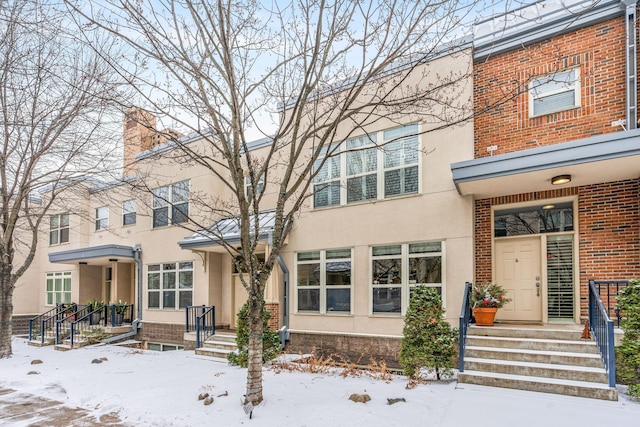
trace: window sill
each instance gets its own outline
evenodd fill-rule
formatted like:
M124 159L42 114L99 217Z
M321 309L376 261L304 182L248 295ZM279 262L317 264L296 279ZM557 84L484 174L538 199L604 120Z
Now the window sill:
M328 312L324 313L316 312L310 312L304 311L306 312L296 312L295 315L307 316L321 316L342 317L354 317L353 313L341 312Z
M422 196L423 195L420 191L415 193L410 193L393 196L381 199L373 199L354 202L344 204L327 206L319 207L312 207L310 211L323 211L332 209L345 208L354 206L373 205L390 201L409 198Z

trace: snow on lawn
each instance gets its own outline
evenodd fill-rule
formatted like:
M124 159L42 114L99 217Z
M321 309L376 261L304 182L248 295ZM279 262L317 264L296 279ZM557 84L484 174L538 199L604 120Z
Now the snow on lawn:
M344 378L338 375L302 373L264 369L264 402L254 409L251 421L241 406L245 387L246 370L204 357L194 355L194 351L154 352L111 346L84 348L66 352L56 351L51 347L29 347L24 339L13 338L13 358L0 360L0 387L61 401L66 405L83 408L96 416L115 412L125 424L137 426L196 426L204 423L222 426L328 426L460 426L475 422L477 426L507 426L606 425L637 425L640 415L640 405L622 398L617 402L607 402L588 399L448 383L431 383L407 390L405 377L399 376L388 382L363 376ZM368 393L373 400L365 404L347 400L352 393ZM204 391L214 397L214 402L207 407L197 398ZM389 405L386 398L403 398L407 401ZM31 365L33 359L41 359L43 364ZM91 363L98 358L107 358L103 363ZM27 375L31 371L38 371L37 375Z

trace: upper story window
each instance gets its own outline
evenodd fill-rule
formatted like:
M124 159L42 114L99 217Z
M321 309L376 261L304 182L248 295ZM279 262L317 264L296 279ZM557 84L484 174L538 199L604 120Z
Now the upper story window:
M109 206L104 206L102 207L96 208L95 225L95 231L103 230L108 228L109 220Z
M351 249L340 249L305 252L297 253L297 304L298 312L333 313L351 313L352 256Z
M171 185L157 188L153 190L153 228L186 222L189 214L189 197L190 193L189 186L189 180L185 180Z
M56 245L69 242L69 214L63 214L50 215L50 245Z
M245 196L248 198L252 198L253 194L253 190L251 184L250 178L249 176L245 176ZM262 175L261 175L257 182L255 187L257 195L258 194L262 194L264 190L265 182L265 178L264 174Z
M439 294L442 295L442 279L443 275L442 266L442 242L417 243L377 246L371 248L372 274L372 314L395 313L405 313L414 287L418 285L423 285L436 288Z
M314 180L314 208L347 204L367 200L383 199L406 194L419 193L419 139L417 135L419 131L416 123L347 140L339 153L335 154L320 167L322 159L318 160L317 174ZM326 155L326 148L322 154Z
M122 206L123 216L122 218L124 226L128 225L132 225L136 223L136 204L135 200L129 200L124 202Z
M573 108L580 106L580 69L578 68L533 78L529 84L529 113L531 117L542 115Z

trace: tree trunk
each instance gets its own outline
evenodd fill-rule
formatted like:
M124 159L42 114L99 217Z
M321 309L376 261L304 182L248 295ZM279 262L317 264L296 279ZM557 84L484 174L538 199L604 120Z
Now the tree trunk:
M251 403L256 406L263 401L262 384L263 350L263 326L264 304L256 297L254 296L249 298L249 338L248 361L247 384L245 403Z
M13 285L11 282L11 274L9 266L3 266L0 275L0 358L9 358L12 354L12 320L13 310L12 297Z

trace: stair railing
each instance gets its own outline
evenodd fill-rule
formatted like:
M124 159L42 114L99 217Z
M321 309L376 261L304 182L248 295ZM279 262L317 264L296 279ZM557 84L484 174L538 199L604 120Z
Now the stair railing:
M72 304L74 305L65 307L61 312L56 315L55 328L55 344L58 345L62 343L66 339L70 337L71 333L71 326L74 321L83 316L88 312L88 305Z
M205 340L215 334L215 306L186 306L186 315L185 332L196 332L196 348L201 348Z
M55 307L39 315L29 319L29 341L34 340L35 335L40 335L41 344L44 344L46 331L49 327L52 329L57 316L60 312L64 310L60 304L57 304Z
M76 320L70 323L70 345L72 349L74 347L74 343L78 341L78 336L86 335L94 329L93 327L103 324L106 326L107 318L107 306L103 306L95 310L91 311L88 305L85 309L79 311L76 316Z
M606 299L606 307L608 315L611 318L615 316L617 320L617 326L620 327L622 315L617 303L617 297L622 289L630 284L628 280L600 280L598 281L592 281L596 287L604 305Z
M590 329L594 335L603 363L608 375L609 387L615 388L616 373L615 368L614 328L614 322L610 319L599 292L596 288L596 282L590 279L589 284L589 299L588 303L589 321L589 325Z
M470 299L471 283L466 282L464 288L462 306L459 322L459 372L464 372L464 356L466 344L466 340L471 317Z

